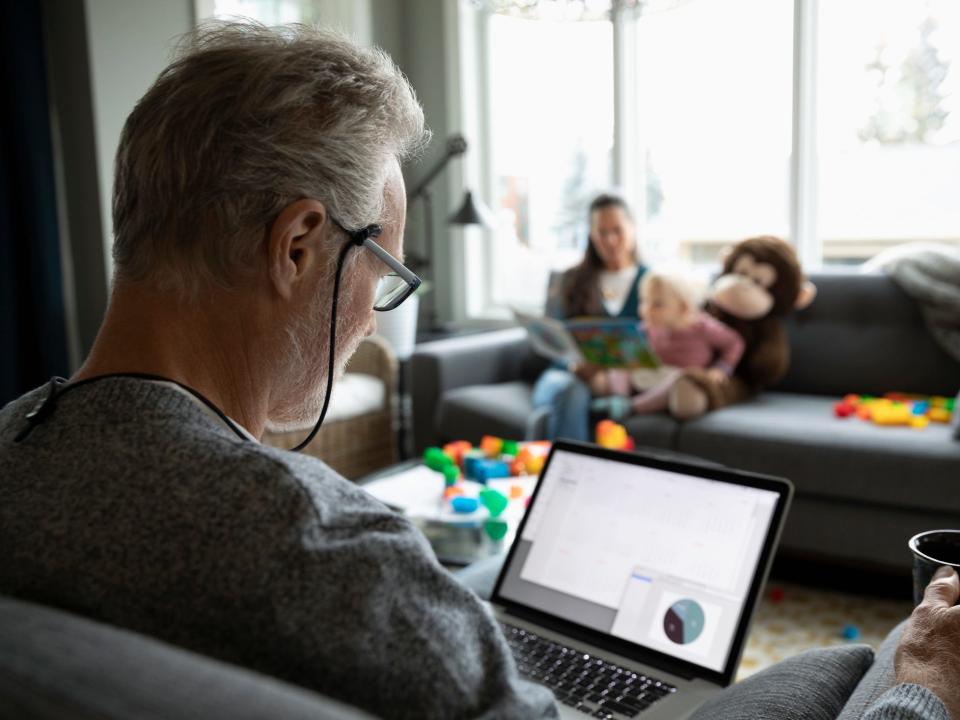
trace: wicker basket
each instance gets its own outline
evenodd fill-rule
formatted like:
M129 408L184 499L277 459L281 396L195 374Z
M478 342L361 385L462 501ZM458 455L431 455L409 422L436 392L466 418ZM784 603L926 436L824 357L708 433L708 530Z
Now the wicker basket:
M394 426L398 362L387 342L376 336L365 338L347 366L347 372L372 375L383 381L385 390L384 408L351 417L324 423L317 435L303 451L320 459L345 477L355 480L369 473L398 462L396 433ZM268 429L263 438L265 444L288 449L294 447L304 439L313 427L278 432Z

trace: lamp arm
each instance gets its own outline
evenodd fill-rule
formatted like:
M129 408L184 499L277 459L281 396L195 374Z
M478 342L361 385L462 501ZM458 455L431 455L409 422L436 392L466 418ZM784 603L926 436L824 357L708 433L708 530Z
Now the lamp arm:
M407 193L407 199L408 203L425 193L432 182L444 169L451 159L464 153L467 148L467 144L462 135L454 135L448 139L445 153L420 181L414 189Z

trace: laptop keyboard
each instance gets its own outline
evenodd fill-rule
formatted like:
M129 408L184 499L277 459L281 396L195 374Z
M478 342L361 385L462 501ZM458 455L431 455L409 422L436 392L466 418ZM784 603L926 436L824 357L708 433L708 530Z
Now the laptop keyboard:
M500 623L522 676L552 689L558 701L592 717L614 719L622 716L633 718L662 698L677 691L675 687L650 676L636 673L596 657L538 636L526 630L504 623Z

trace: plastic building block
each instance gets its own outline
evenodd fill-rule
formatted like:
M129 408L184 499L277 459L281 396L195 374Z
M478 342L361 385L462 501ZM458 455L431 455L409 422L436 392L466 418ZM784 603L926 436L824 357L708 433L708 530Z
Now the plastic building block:
M463 459L463 469L465 477L474 480L477 464L485 460L485 455L481 449L472 449L464 454Z
M454 485L445 488L444 494L444 498L449 500L454 497L459 496L463 494L463 488L458 485Z
M454 441L443 446L443 452L449 457L458 465L462 465L464 456L466 453L472 449L471 443L464 441Z
M487 435L482 437L480 447L488 458L492 458L497 457L501 454L503 445L503 439Z
M488 488L486 488L480 491L480 502L486 507L489 512L491 517L498 517L507 508L509 501L507 497L498 491Z
M500 454L516 457L519 451L519 444L517 441L507 440L503 440L501 445Z
M856 411L856 406L844 400L834 404L834 415L840 418L845 418L853 415Z
M511 476L518 476L523 475L527 472L525 463L519 459L515 459L509 463L510 471Z
M445 480L445 485L449 487L455 484L461 475L459 467L456 465L451 463L443 467L441 471L443 473Z
M845 640L855 640L859 638L860 634L860 629L855 625L851 624L847 624L842 628L841 635Z
M452 460L445 454L441 448L437 447L429 447L425 449L423 457L424 463L427 467L438 472L442 472L443 468L452 464Z
M935 406L930 408L929 415L930 420L936 422L945 423L950 422L951 414L945 407Z
M875 424L882 425L909 425L913 414L905 404L885 403L881 401L872 409L872 419Z
M508 529L508 524L506 521L499 518L490 518L484 524L485 531L490 538L495 541L499 541L503 539L507 533Z
M499 478L510 477L510 467L505 461L487 459L477 461L474 466L471 479L484 483L493 478Z
M509 499L514 500L523 497L524 493L523 488L519 485L511 485L509 492Z
M452 499L451 504L454 512L465 514L475 512L479 506L479 502L477 498L469 497L459 496Z
M596 427L596 440L597 444L605 448L621 450L630 450L634 449L634 444L633 440L627 433L625 427L610 420L601 420Z
M926 428L929 424L930 420L927 416L923 415L914 415L910 422L912 428L918 429L922 429Z

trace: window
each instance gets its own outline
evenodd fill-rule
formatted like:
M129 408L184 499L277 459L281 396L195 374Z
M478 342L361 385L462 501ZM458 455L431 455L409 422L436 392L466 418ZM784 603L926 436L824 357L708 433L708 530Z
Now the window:
M549 270L571 266L581 255L587 235L585 209L597 189L611 186L614 116L613 75L613 26L608 20L574 22L533 20L503 15L491 15L488 24L490 159L499 230L495 240L491 291L493 303L538 307L543 301Z
M692 2L668 11L626 20L634 47L625 62L633 63L634 79L622 101L632 104L632 121L626 131L635 133L631 161L636 181L629 198L636 207L642 251L652 261L678 258L694 264L714 264L723 247L756 233L789 235L789 189L791 144L792 0L726 0L722 2Z
M526 19L489 11L528 7L526 1L470 0L485 31L478 34L488 74L483 84L467 76L466 93L477 87L486 143L488 191L504 220L488 256L487 306L542 304L547 271L569 266L579 258L586 238L585 207L594 193L619 186L636 209L641 247L649 262L677 260L714 267L723 246L753 234L777 234L797 242L806 266L860 263L886 248L905 242L930 240L960 245L960 204L953 195L960 184L960 4L954 0L669 0L639 4L622 0L610 21ZM582 3L594 18L601 1Z
M955 190L960 186L960 4L954 0L908 1L847 0L819 3L817 70L818 225L825 264L857 264L889 246L913 240L960 242L960 207Z

